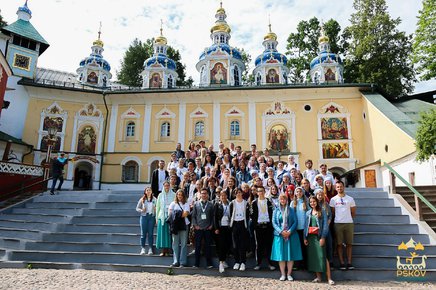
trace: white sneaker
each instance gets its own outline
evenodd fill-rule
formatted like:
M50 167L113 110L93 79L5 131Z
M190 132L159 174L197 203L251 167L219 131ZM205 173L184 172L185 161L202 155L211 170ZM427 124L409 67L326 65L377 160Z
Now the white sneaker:
M260 270L260 266L258 265L256 265L253 269L257 271Z
M294 281L293 277L290 275L288 275L287 278L289 281Z
M283 275L278 279L281 281L285 281L286 279L287 278Z
M141 248L140 255L145 255L146 253L146 252L145 248Z
M334 281L330 279L328 282L329 285L333 285L336 283Z
M245 271L246 268L244 263L241 263L239 270L241 271Z
M153 251L152 248L149 248L148 253L148 255L153 255Z
M223 263L225 269L229 268L229 266L226 262L225 260Z
M219 273L223 273L225 270L224 269L224 265L221 261L220 263L219 266Z
M240 264L239 263L235 263L233 267L234 270L239 270Z
M274 271L276 269L275 266L271 265L269 265L269 269L272 271Z

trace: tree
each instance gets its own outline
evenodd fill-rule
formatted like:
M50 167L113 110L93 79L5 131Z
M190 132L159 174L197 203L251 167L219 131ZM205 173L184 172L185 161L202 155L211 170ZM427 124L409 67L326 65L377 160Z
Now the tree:
M0 11L0 28L8 25L7 24L7 23L4 19L1 14L1 9Z
M387 10L387 6L385 0L354 0L353 6L356 11L352 14L350 19L351 25L345 29L343 36L349 38L345 41L348 51L345 66L344 77L348 82L363 83L376 83L383 94L390 98L396 98L413 91L413 83L415 80L415 73L409 56L412 48L411 41L411 37L404 32L400 32L397 28L401 21L400 18L392 19Z
M412 59L413 63L417 64L417 72L421 74L420 79L423 80L429 80L436 77L436 41L435 37L436 25L436 0L423 0L423 8L419 12L418 21L413 46L413 54Z
M436 154L436 109L432 109L426 112L421 113L421 118L419 121L419 126L417 130L416 139L415 145L418 153L416 159L418 161L422 162L428 160L432 156Z
M139 39L134 39L128 49L127 49L121 62L121 67L120 71L117 71L117 78L120 83L130 86L139 87L142 85L142 77L140 74L143 70L143 65L145 60L152 56L154 52L153 47L154 39L147 39L145 43L142 43ZM176 62L176 71L179 77L175 84L178 86L187 86L192 85L191 78L185 81L186 75L186 66L180 62L181 58L179 51L168 45L167 54L168 57Z
M244 84L254 82L254 77L251 72L251 75L250 72L250 64L252 59L251 55L242 48L243 49L235 48L240 51L242 59L242 63L243 62L245 66L245 70L242 73L242 80Z
M300 83L305 81L307 73L310 68L310 62L318 55L318 40L321 34L321 26L319 21L315 16L307 21L300 21L297 26L297 32L290 34L287 40L288 41L286 54L289 56L288 65L290 72L290 78L292 83ZM330 41L331 53L340 53L340 48L338 44L341 28L338 22L332 19L323 24L323 28Z

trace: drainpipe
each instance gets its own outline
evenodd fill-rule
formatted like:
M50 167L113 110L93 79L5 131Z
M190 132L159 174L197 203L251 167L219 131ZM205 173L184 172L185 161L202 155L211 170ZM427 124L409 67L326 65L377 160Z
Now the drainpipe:
M99 190L101 190L102 175L104 159L105 149L104 151L105 146L106 134L107 123L109 112L106 100L106 91L103 91L103 99L106 111L106 114L103 129L103 135L101 157L101 162L99 180Z

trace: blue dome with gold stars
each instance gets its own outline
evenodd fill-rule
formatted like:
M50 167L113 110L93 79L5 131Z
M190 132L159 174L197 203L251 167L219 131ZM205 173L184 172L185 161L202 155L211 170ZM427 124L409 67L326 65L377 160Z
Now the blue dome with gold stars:
M144 69L158 65L160 65L167 68L171 70L176 70L176 63L166 55L161 53L158 54L147 59L144 63Z
M199 60L203 60L206 56L211 54L215 52L220 49L223 51L227 52L228 54L233 56L235 59L242 60L242 57L240 52L238 49L234 48L229 45L225 43L217 43L219 44L214 44L211 46L205 49L206 50L202 52L199 58Z
M278 62L277 61L285 65L286 65L288 60L287 60L286 56L276 51L266 50L264 52L255 59L255 66L257 66L262 63L274 62Z
M111 66L110 65L101 55L95 54L91 54L91 55L82 60L79 65L80 67L84 67L85 65L89 65L93 64L102 68L106 71L110 71L111 70Z

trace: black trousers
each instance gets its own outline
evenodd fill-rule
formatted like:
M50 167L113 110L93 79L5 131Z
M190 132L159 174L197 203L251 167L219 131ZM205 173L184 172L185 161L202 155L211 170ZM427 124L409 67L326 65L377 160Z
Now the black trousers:
M212 239L212 234L210 230L195 230L195 266L199 267L200 263L201 251L202 240L204 240L204 250L208 266L213 264L212 263L211 247Z
M270 258L271 254L272 245L273 237L273 229L271 224L267 224L259 224L255 229L254 234L255 232L256 248L256 262L259 266L262 262L262 258L266 257L269 264L271 264Z
M225 261L227 257L227 256L230 252L232 245L232 235L230 227L226 226L227 227L219 227L219 233L217 237L218 247L218 253L219 261Z
M299 234L300 243L303 259L302 261L299 261L300 268L302 268L306 269L307 267L307 261L308 263L307 256L307 247L304 243L304 230L297 230L298 236Z
M244 221L234 221L232 227L232 238L234 250L235 263L245 263L246 261L246 253L248 233L244 223Z

